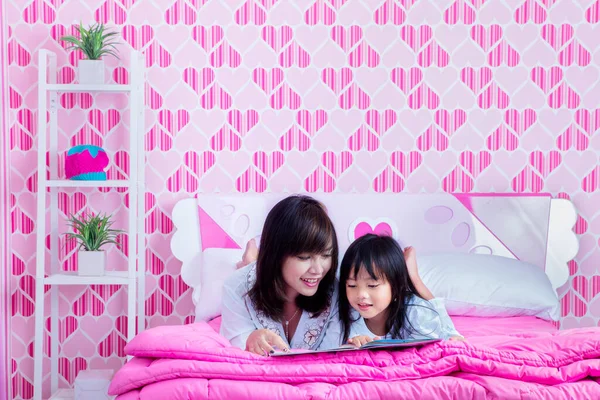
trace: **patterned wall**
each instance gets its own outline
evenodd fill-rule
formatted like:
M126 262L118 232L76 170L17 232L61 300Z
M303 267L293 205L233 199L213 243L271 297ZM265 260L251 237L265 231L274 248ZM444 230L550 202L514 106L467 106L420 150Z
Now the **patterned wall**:
M43 47L59 53L60 82L72 82L79 57L67 54L57 38L72 30L71 23L98 21L115 26L122 36L123 61L107 60L113 81L127 83L128 52L133 49L144 52L147 69L145 146L147 153L146 230L148 234L147 326L190 322L193 311L189 291L179 276L179 264L171 255L168 244L173 228L169 215L175 201L200 191L483 192L547 192L574 200L581 214L576 228L581 240L581 251L570 265L572 277L562 290L562 327L597 325L600 320L600 165L600 88L599 83L600 1L596 0L143 0L28 0L7 4L5 18L8 25L9 114L12 253L10 293L12 297L12 393L15 398L31 398L35 247L37 51ZM78 369L120 366L126 328L125 293L119 286L61 288L60 300L61 384L72 382ZM109 176L118 179L129 172L126 135L128 127L127 98L116 95L61 95L59 115L61 149L84 142L105 146L112 158ZM102 192L76 191L60 193L59 206L62 217L82 209L115 211L122 221L127 212L127 196L115 190ZM73 243L60 243L61 266L68 271L76 268ZM124 265L127 248L111 252L111 263Z
M4 134L6 130L6 118L8 111L4 94L8 83L6 72L8 66L6 62L6 47L5 43L6 27L5 21L0 16L0 143L0 391L3 395L0 399L5 400L9 398L9 359L10 313L11 309L8 294L10 271L10 249L9 240L11 235L10 230L9 189L8 185L9 179L9 165L8 151L9 143L8 136ZM0 15L4 15L4 5L0 1Z

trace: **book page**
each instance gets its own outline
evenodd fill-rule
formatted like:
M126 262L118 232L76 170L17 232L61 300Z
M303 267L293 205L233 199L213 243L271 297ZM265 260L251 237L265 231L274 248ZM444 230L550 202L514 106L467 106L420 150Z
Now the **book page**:
M350 344L343 345L337 348L322 350L299 350L292 349L288 352L277 351L269 356L273 357L292 356L308 354L331 353L362 350L374 350L413 347L424 345L441 341L441 339L410 339L388 340L384 339L370 342L360 347L360 348Z

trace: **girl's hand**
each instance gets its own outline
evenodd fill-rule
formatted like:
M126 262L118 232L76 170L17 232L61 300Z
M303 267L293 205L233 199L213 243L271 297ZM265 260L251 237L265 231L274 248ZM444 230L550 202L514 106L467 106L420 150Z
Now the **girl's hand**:
M280 350L286 352L290 350L281 337L274 332L268 329L260 329L254 331L248 338L246 344L246 351L248 351L258 355L266 356L275 351L273 347L274 345Z
M454 341L466 341L466 339L464 337L460 336L452 336L447 340Z
M357 347L360 347L365 344L373 341L374 340L378 340L381 338L377 336L376 336L372 338L368 336L364 335L360 335L354 337L350 339L348 339L348 343L353 345Z
M239 269L251 263L256 261L258 257L258 248L254 238L249 240L247 244L241 260L236 265L236 269Z
M434 298L433 294L429 290L422 281L418 271L418 268L416 256L416 250L411 246L409 246L404 249L404 254L405 260L407 267L408 273L411 280L417 291L422 298L426 300L430 300Z

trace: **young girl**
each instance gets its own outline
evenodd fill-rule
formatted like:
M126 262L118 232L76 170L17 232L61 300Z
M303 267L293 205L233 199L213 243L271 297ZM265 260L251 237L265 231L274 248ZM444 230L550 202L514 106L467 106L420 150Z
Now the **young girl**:
M423 283L418 274L415 252L413 248L407 248L404 253L397 242L391 237L368 234L354 241L348 249L343 258L340 269L339 294L339 315L344 343L348 342L358 346L379 338L392 339L419 339L424 338L463 339L457 331L447 313L442 299L435 298Z
M236 271L224 284L221 334L235 346L260 355L267 355L276 348L280 350L295 349L317 349L323 346L333 347L325 339L325 333L333 317L332 309L337 310L337 298L335 276L338 259L338 244L334 227L322 204L307 196L290 196L276 204L267 216L260 239L260 252L247 248L244 260L257 257L256 261Z

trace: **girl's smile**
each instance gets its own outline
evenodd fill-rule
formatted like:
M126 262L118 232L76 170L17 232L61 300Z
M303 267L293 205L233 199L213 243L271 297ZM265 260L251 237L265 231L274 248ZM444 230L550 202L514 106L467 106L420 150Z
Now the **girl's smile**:
M363 267L358 271L358 276L350 276L347 281L346 288L346 295L352 307L359 312L362 317L366 319L371 319L386 311L392 300L392 292L390 284L382 278L373 279Z

